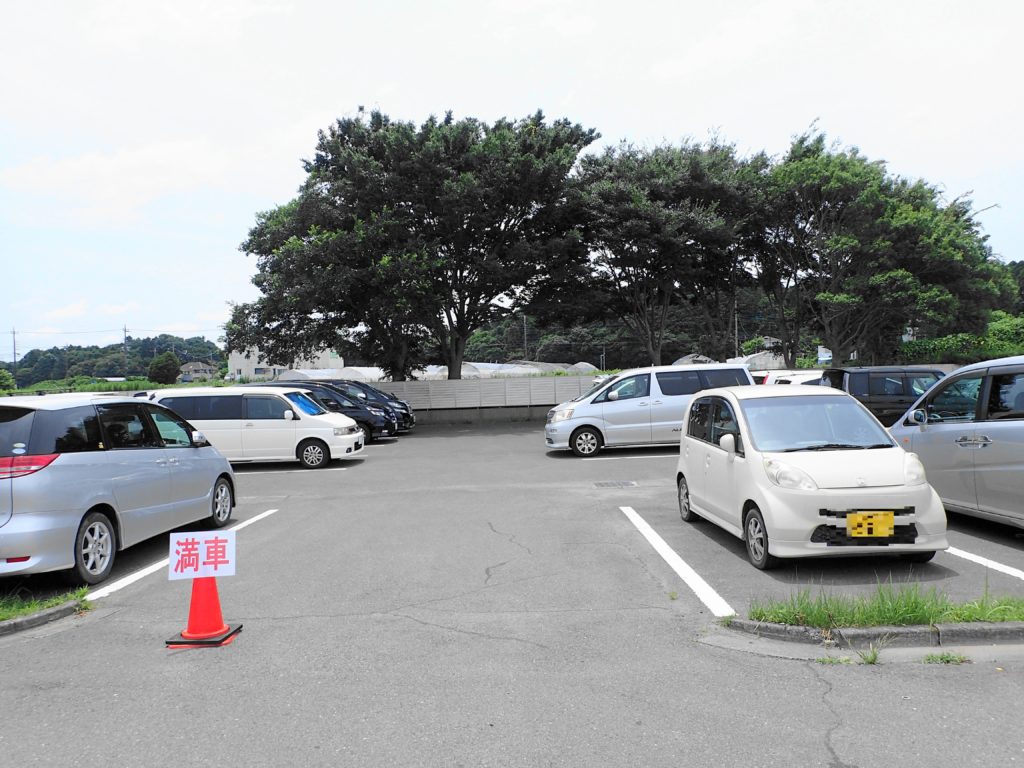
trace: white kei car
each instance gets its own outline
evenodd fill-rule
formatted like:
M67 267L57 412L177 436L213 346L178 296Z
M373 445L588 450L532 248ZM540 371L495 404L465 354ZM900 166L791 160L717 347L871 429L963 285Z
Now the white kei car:
M897 553L914 562L928 562L937 551L947 549L945 510L938 496L927 481L924 468L915 454L904 451L865 407L847 394L830 388L763 385L705 390L695 397L689 406L676 474L680 517L687 523L703 517L745 541L748 557L755 568L766 569L778 564L777 558Z

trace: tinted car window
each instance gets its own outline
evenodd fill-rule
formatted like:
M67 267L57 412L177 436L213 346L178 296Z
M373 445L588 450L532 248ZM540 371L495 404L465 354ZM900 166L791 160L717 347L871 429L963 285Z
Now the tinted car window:
M929 423L973 421L976 411L983 375L979 375L960 378L942 385L929 399L926 405L926 409Z
M284 419L284 410L290 410L288 404L279 398L275 397L256 397L248 396L244 398L245 402L246 414L244 418L256 420Z
M746 374L741 369L726 369L722 370L703 370L698 372L705 389L717 387L722 387L740 385L745 385L749 383Z
M36 455L56 453L70 453L101 450L102 442L99 423L95 407L90 406L77 407L51 411L39 410L33 428L30 452Z
M107 448L120 449L162 447L162 440L154 432L138 407L133 405L110 405L97 408L106 438Z
M0 457L8 458L16 455L23 454L27 451L30 434L35 414L35 410L17 407L0 406Z
M724 401L720 400L715 403L714 414L711 422L710 437L710 442L716 445L720 444L721 437L728 433L734 435L737 454L742 454L742 442L737 421L731 407Z
M874 395L903 395L903 377L897 373L891 374L874 374L870 376L869 383L869 394ZM851 380L855 377L864 374L851 374Z
M657 372L656 377L662 393L667 396L680 395L691 395L703 388L699 377L696 371L670 371L666 372Z
M848 381L848 392L855 397L867 397L869 393L869 378L867 373L860 372L849 374ZM837 384L833 383L832 387L842 389L842 383Z
M1024 373L1012 373L993 376L988 405L988 419L1024 419Z
M709 399L701 399L694 402L691 407L688 421L687 434L692 437L705 441L709 439L709 429L710 425L712 404Z

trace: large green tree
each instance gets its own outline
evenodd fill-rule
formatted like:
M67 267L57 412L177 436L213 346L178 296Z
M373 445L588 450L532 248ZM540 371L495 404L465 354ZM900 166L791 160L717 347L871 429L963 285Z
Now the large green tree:
M596 133L562 119L548 124L540 112L522 120L501 119L492 124L473 119L431 118L419 127L374 112L367 118L340 120L320 135L314 158L306 163L307 177L296 200L262 216L242 248L258 257L258 273L254 281L264 295L256 303L235 307L227 335L229 348L252 346L293 353L324 346L336 346L339 338L374 358L396 379L404 378L426 354L428 338L449 367L449 378L459 378L465 349L472 332L510 309L520 291L542 272L547 259L569 235L562 209L566 196L566 181L580 151L596 138Z
M783 160L763 170L757 192L756 215L744 230L750 268L772 304L787 363L793 364L799 340L808 329L830 348L837 364L857 353L858 360L869 362L890 359L906 327L917 327L928 333L945 333L949 325L975 330L983 329L989 310L1006 303L1009 289L1007 271L994 261L965 200L944 204L937 190L921 181L913 182L889 176L883 163L868 160L855 149L840 149L827 143L824 134L798 136Z
M713 325L718 322L722 297L733 295L736 257L732 215L738 210L735 183L738 166L731 147L716 144L668 146L645 149L623 144L582 160L574 185L578 192L585 251L578 261L567 260L562 269L550 269L547 280L538 286L530 307L546 320L576 318L585 321L611 316L628 329L649 362L660 365L672 307L685 303Z

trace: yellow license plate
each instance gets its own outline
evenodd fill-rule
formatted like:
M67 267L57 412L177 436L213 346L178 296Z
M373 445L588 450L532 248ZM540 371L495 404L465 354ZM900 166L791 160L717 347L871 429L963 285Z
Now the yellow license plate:
M846 518L847 533L851 537L890 537L894 535L894 511L876 511L874 512L867 512L849 513Z

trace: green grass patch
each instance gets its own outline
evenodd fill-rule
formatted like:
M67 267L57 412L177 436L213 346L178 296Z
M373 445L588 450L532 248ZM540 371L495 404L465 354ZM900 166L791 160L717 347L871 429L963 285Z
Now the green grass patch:
M810 590L803 590L782 601L752 601L750 619L759 621L820 628L849 627L931 625L939 623L1024 621L1024 597L992 597L988 595L967 603L957 603L935 589L923 591L916 584L899 586L879 584L872 595L854 596L822 592L812 597Z
M70 601L77 601L80 607L84 607L84 600L89 588L84 586L77 589L62 593L42 600L31 598L22 597L16 594L4 596L0 596L0 621L8 620L22 616L31 615L48 608L54 607Z
M970 658L961 654L948 652L927 654L922 661L927 664L938 664L957 665L966 663L970 663Z

